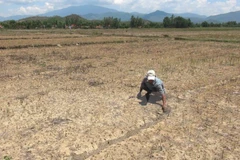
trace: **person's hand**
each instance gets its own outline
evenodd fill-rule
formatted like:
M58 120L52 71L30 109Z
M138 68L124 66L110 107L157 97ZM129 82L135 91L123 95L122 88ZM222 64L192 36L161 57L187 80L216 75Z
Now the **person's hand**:
M169 107L166 106L168 105L163 105L162 109L165 114L169 114L171 112L171 108Z
M162 108L167 108L167 106L168 105L164 104L163 103Z

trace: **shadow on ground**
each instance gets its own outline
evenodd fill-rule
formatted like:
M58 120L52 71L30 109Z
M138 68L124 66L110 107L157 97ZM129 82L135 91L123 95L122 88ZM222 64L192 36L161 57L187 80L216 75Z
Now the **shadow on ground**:
M136 97L138 97L136 98L142 101L138 103L141 105L146 105L148 103L155 104L157 104L161 106L163 105L161 103L162 99L159 93L151 93L150 96L149 101L147 102L145 94L140 94L138 93Z

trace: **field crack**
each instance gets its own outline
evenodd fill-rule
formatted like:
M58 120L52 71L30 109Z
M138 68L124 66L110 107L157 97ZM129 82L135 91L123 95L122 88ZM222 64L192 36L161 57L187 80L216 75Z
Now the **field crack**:
M168 116L169 115L160 115L159 117L154 120L148 123L146 123L142 126L133 130L128 131L125 135L122 136L115 139L110 140L103 143L99 144L97 149L93 150L90 152L86 152L79 154L72 153L71 155L73 159L81 160L86 159L90 157L100 153L103 150L111 146L121 142L129 138L138 134L143 130L147 129L157 124L162 121L162 120Z

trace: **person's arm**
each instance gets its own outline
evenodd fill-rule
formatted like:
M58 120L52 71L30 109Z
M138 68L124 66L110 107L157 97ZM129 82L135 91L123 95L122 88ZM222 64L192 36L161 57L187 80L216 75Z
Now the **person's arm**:
M165 93L163 94L162 95L163 108L166 108L167 107L166 100L166 94Z
M139 93L137 94L137 98L141 98L141 93L143 89L144 81L144 79L143 79L140 86Z
M162 82L163 81L158 81L158 84L157 82L156 86L161 95L163 104L163 109L167 107L166 96L164 86Z
M139 93L141 93L144 87L145 79L146 78L144 78L141 83Z

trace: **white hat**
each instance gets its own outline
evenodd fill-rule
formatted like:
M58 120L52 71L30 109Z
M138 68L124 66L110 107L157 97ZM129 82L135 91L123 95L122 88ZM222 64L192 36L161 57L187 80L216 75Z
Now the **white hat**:
M154 75L150 75L146 78L149 80L155 80L156 77Z
M152 76L156 76L155 71L154 70L150 70L147 72L147 76L152 75Z

